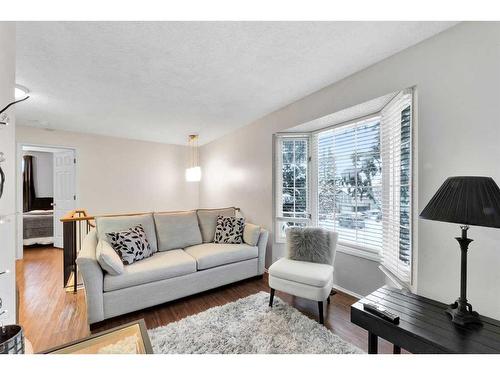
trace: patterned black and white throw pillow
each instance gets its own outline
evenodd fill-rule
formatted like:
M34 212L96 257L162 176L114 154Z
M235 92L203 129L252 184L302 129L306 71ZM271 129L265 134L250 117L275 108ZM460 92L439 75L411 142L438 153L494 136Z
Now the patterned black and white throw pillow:
M230 217L224 217L219 215L217 218L217 222L214 240L214 243L224 244L239 244L243 243L244 218Z
M121 259L124 265L129 265L139 260L149 257L154 253L147 239L146 234L141 224L124 231L106 233L107 239Z

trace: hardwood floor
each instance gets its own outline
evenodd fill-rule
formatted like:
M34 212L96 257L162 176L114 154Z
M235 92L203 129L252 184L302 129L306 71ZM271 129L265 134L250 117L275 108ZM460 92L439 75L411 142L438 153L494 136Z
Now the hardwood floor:
M25 248L23 260L17 261L16 275L20 296L19 316L20 324L24 327L26 336L31 342L36 352L82 338L90 334L87 324L84 291L80 290L75 294L64 290L62 284L62 250L50 247ZM221 305L258 292L262 290L269 291L266 275L264 278L247 280L216 289L108 320L95 325L93 333L138 319L144 318L147 327L152 328L164 325L215 306ZM339 291L336 295L332 296L330 305L325 305L325 324L331 331L367 352L367 332L350 322L350 305L355 302L355 298ZM317 303L277 292L276 296L289 303L311 318L317 319ZM381 339L379 345L379 353L392 353L392 345Z
M62 272L63 258L62 249L47 247L29 247L24 249L24 259L16 262L16 278L19 291L19 320L25 331L26 336L32 344L35 352L50 348L56 345L78 339L88 335L89 331L85 324L86 316L85 298L82 290L78 294L68 293L63 289L63 276Z

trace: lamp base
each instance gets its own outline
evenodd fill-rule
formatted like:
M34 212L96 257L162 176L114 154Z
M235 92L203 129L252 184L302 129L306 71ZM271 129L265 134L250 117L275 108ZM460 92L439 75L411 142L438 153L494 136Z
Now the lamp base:
M463 326L471 324L482 324L479 317L478 313L472 310L471 304L467 303L462 303L458 300L450 305L445 311L451 318L452 322L458 325Z

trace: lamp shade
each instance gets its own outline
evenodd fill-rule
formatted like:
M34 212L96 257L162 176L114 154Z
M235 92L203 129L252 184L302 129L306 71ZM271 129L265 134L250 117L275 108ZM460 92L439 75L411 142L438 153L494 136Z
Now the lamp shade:
M500 228L500 189L493 179L489 177L463 176L457 177L449 177L435 194L421 213L420 217L425 219L471 225Z

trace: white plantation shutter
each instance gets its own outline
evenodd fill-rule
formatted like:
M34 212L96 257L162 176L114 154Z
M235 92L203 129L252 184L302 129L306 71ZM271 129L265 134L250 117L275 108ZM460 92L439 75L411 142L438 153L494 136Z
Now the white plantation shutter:
M382 224L383 230L382 265L395 276L404 283L411 283L412 255L412 145L412 90L408 89L399 93L381 112L381 138L382 182Z

